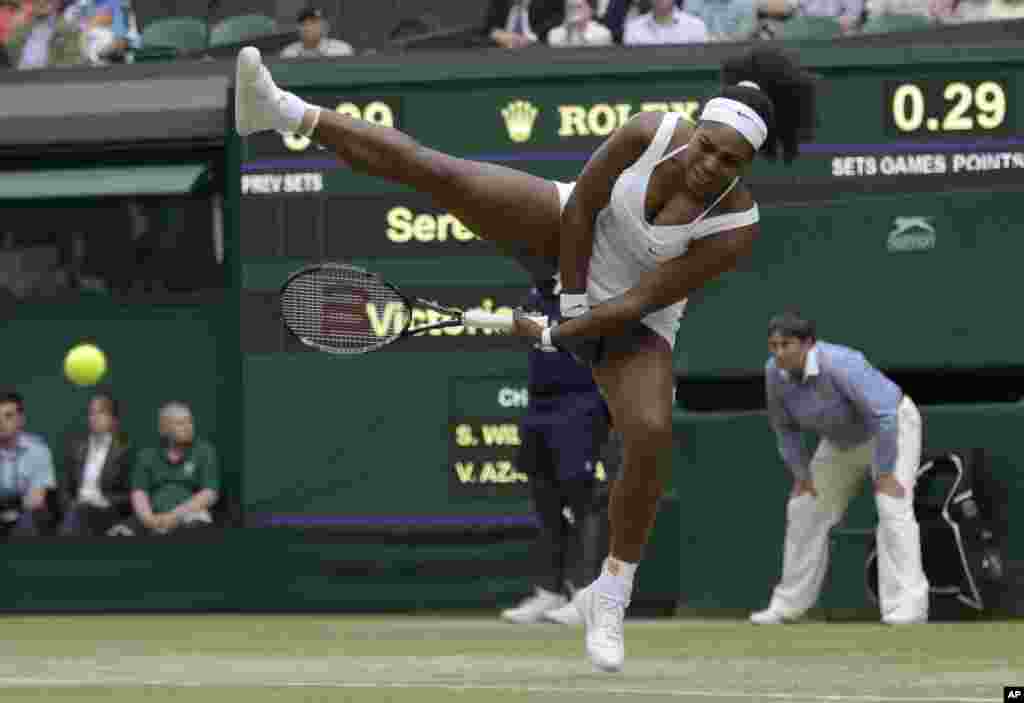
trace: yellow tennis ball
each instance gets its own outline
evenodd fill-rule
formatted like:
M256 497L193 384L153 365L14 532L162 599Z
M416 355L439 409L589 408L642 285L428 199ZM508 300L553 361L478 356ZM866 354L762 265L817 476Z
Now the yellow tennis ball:
M65 357L64 366L65 375L72 383L82 386L88 386L96 384L104 375L107 369L107 362L104 353L98 348L91 344L79 344L71 349Z

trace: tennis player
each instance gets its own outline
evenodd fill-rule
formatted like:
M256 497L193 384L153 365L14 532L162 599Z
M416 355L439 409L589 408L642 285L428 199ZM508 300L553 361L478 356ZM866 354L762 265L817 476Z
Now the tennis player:
M574 184L557 183L499 165L462 159L428 148L402 132L314 106L276 86L256 47L244 47L238 57L236 88L236 127L241 137L268 129L300 134L331 148L354 171L394 181L426 193L470 228L527 264L535 279L545 263L562 282L561 321L544 328L527 319L516 323L518 335L569 350L589 362L623 441L623 474L613 487L610 508L610 553L598 578L573 598L586 626L586 648L592 662L602 670L617 671L624 662L623 616L630 601L634 577L656 515L672 451L673 348L687 296L748 257L759 230L759 209L740 178L758 154L792 160L814 124L814 80L785 55L773 49L759 48L724 63L722 93L707 102L696 125L673 113L640 112L612 134L593 154Z

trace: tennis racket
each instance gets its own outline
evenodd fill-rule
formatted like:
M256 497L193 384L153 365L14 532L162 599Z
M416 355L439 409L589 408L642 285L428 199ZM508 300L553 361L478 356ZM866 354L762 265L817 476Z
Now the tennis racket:
M282 287L280 295L283 322L290 333L304 344L318 350L340 355L361 354L376 350L404 338L437 329L464 326L512 331L517 312L493 313L477 309L463 310L420 298L407 296L376 274L355 266L339 263L319 263L302 269L290 275ZM413 327L413 306L437 313L436 320Z

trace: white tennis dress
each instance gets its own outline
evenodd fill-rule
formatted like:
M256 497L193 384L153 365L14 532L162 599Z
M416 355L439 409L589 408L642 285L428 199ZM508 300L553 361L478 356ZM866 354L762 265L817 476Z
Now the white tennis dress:
M672 112L666 114L649 146L637 160L620 174L614 185L609 204L598 213L595 225L593 251L590 262L587 286L588 302L594 305L624 293L638 284L642 275L655 269L659 263L685 254L691 241L758 222L759 212L756 203L747 211L704 218L738 183L738 178L702 213L692 222L684 225L658 226L649 224L645 217L645 196L652 172L657 165L685 149L686 145L665 154L681 115ZM674 346L687 300L683 300L643 317L643 322ZM556 182L563 210L575 184Z

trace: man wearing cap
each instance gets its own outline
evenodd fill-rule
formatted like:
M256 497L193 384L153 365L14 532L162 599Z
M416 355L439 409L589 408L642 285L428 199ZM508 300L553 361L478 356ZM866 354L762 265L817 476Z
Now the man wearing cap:
M348 56L354 53L352 46L344 41L327 37L328 23L320 9L313 7L307 7L299 13L297 18L300 40L285 47L281 53L281 58L310 58Z

